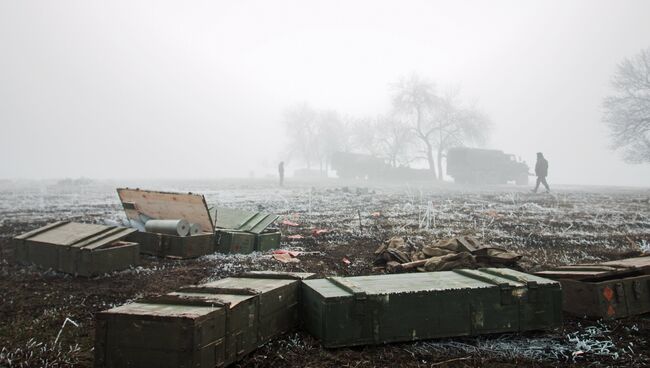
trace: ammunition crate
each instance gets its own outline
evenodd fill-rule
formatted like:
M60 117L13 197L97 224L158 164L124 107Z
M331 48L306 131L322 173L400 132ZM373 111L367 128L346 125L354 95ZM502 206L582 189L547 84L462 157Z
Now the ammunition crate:
M215 234L216 251L222 253L236 253L247 254L255 251L256 235L251 233L246 232L223 230L219 230Z
M255 240L255 251L265 252L273 249L277 249L280 247L281 235L280 231L274 231L270 232L265 232L256 235Z
M616 319L650 312L650 255L591 264L561 266L554 269L537 272L539 276L557 280L562 284L564 300L563 307L565 312L575 316L582 317L610 319Z
M183 288L177 292L141 300L96 314L95 367L184 367L209 368L231 364L276 336L298 327L299 321L300 280L314 276L306 273L263 273L259 272Z
M558 282L507 269L489 269L463 270L410 274L402 274L307 280L303 282L303 314L307 331L319 339L325 347L337 347L417 340L444 337L476 335L480 334L550 329L561 326L562 293Z
M214 234L202 234L182 237L172 235L138 231L130 235L127 239L140 243L140 252L144 254L154 255L160 257L185 259L194 258L214 252Z
M42 268L50 268L54 270L80 276L90 277L128 268L139 263L139 244L120 240L133 231L131 229L109 226L61 221L18 236L13 239L16 258L18 262L35 264Z
M564 279L560 280L564 294L564 310L570 314L581 317L612 319L622 318L650 312L650 274L633 277L615 278L609 280L595 281L585 281Z

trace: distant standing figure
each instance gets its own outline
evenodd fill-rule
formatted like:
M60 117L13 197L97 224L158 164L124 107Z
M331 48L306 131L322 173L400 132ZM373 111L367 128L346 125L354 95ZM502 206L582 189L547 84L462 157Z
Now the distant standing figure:
M546 160L541 152L537 152L537 159L535 167L535 173L537 177L536 185L533 191L535 194L542 183L546 189L546 193L551 192L549 186L546 180L548 173L548 161Z
M284 176L284 163L285 162L281 161L278 166L279 179L279 183L281 187L283 186Z

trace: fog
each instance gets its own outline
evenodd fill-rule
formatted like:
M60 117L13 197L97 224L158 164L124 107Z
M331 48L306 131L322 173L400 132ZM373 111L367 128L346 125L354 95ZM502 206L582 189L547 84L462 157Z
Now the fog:
M650 46L650 2L646 1L249 1L227 2L113 1L0 1L0 178L212 178L274 175L279 160L288 161L287 173L303 166L288 156L286 133L281 114L290 106L304 102L320 109L333 109L346 116L377 116L390 108L390 84L413 72L443 87L458 87L465 100L474 101L495 126L486 146L514 153L534 165L535 153L542 150L549 161L549 183L647 186L650 181L650 164L629 165L610 149L607 128L602 122L602 100L610 91L609 83L619 61Z

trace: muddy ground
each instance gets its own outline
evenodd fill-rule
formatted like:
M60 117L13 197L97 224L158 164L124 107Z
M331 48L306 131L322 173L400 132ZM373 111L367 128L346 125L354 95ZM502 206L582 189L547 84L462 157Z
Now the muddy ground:
M524 255L523 268L531 272L555 265L618 259L650 251L650 191L644 189L560 187L551 194L532 194L525 188L510 186L483 188L413 185L376 187L365 183L345 183L337 182L292 184L279 190L271 181L258 180L246 182L163 182L117 183L105 182L73 187L41 182L0 182L0 367L65 366L92 367L95 313L140 297L172 291L180 286L217 279L248 270L285 270L314 272L321 276L374 274L382 271L373 268L374 251L380 243L395 235L425 243L449 236L469 234L483 241ZM56 220L71 220L115 225L125 223L114 188L127 185L162 190L192 191L205 194L208 203L275 212L301 226L283 229L283 248L311 252L299 257L300 263L283 264L273 260L269 254L233 255L215 254L184 261L143 257L141 266L89 279L75 277L14 262L11 237ZM650 318L638 317L611 322L584 320L566 316L564 327L555 331L438 340L349 349L324 349L308 334L297 332L269 343L244 359L238 366L273 367L377 367L554 366L572 364L580 366L646 366L650 361ZM330 233L314 236L313 229L328 229ZM286 236L301 234L303 239L291 240Z

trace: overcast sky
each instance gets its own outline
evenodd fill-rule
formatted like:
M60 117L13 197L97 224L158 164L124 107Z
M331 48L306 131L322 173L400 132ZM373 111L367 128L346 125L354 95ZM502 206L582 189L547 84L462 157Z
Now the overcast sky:
M650 1L253 1L6 1L0 3L0 178L56 178L85 176L95 178L204 178L272 174L285 151L281 113L287 107L303 100L318 108L335 109L343 114L375 116L389 109L390 83L414 72L443 86L460 86L464 99L473 101L490 116L495 128L488 146L516 154L533 164L536 151L543 151L550 162L549 183L642 185L650 184L650 165L627 165L608 147L607 132L601 121L601 100L609 93L609 81L618 61L650 46Z

